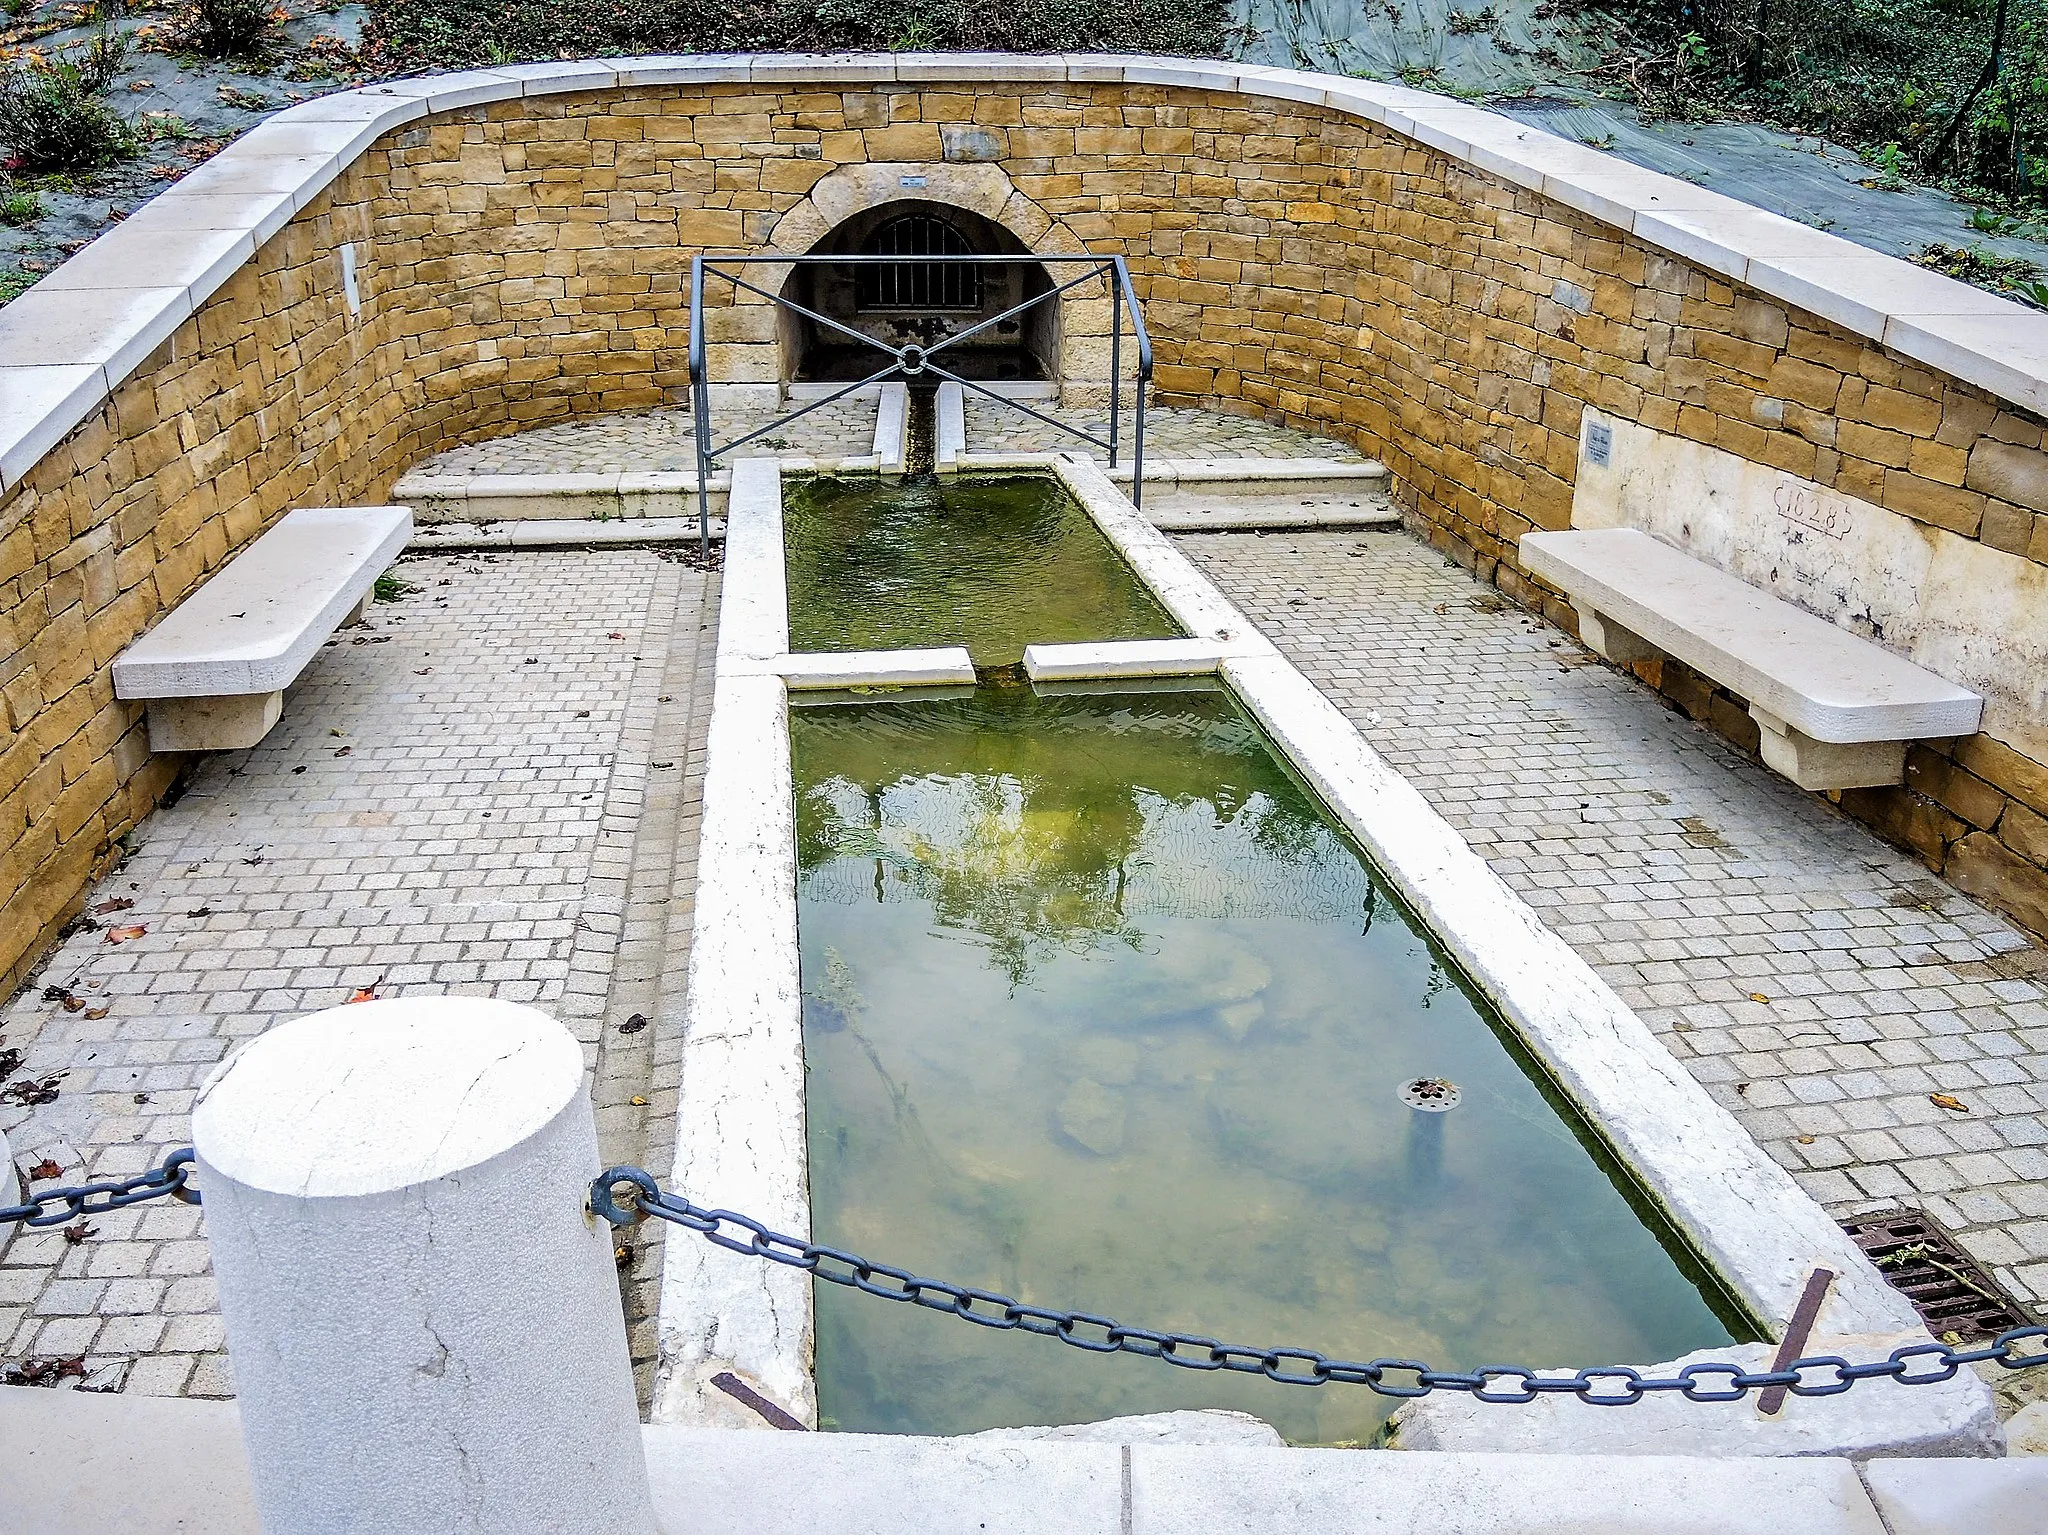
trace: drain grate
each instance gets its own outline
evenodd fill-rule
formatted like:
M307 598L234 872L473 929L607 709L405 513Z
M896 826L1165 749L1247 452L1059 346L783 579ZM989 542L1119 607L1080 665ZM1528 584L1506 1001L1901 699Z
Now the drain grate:
M1992 1336L2008 1328L2027 1325L2031 1320L1932 1218L1917 1210L1897 1209L1842 1221L1845 1230L1893 1285L1910 1299L1936 1337L1947 1334Z

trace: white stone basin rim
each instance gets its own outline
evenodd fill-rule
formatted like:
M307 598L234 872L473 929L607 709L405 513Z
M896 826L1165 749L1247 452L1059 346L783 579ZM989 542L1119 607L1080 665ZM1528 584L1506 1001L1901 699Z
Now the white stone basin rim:
M1094 462L1046 453L1018 464L1053 471L1190 638L1039 648L1040 662L1088 659L1091 668L1139 659L1159 674L1216 672L1531 1050L1532 1055L1728 1292L1774 1335L1791 1315L1811 1267L1823 1263L1840 1274L1819 1321L1826 1333L1925 1335L1916 1314L1824 1212L1703 1089L1616 994L1487 865L1413 787L1376 755L1351 723L1129 501ZM735 477L704 811L678 1125L675 1183L692 1198L737 1208L790 1233L808 1232L801 1011L795 912L796 857L788 728L787 613L777 466L766 462ZM725 1368L804 1421L816 1421L811 1293L801 1274L680 1240L665 1248L656 1422L764 1427L709 1384ZM1122 687L1156 685L1128 673Z
M433 114L522 97L670 84L1094 82L1166 86L1316 105L1382 125L1509 183L1540 193L1674 254L1803 309L2037 413L2048 413L2048 316L1729 198L1457 101L1400 86L1294 70L1152 56L908 54L828 56L716 55L572 61L474 70L378 84L324 96L277 113L109 231L0 313L0 491L14 486L279 230L384 134Z
M132 700L274 693L288 687L413 536L410 510L402 506L294 509L241 552L113 662L115 696Z
M1527 569L1569 594L1575 604L1614 621L1818 741L1838 743L1914 740L1972 735L1979 727L1984 699L1895 654L1633 528L1526 533L1519 544Z

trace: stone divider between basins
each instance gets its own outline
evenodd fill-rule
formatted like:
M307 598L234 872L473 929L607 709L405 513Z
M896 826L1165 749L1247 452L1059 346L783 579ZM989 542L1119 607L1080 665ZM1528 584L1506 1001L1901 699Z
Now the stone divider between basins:
M904 55L648 58L525 65L366 85L281 111L133 214L0 313L0 979L17 979L78 904L120 837L161 799L181 764L150 751L139 709L112 697L111 659L291 506L379 501L406 468L446 448L553 422L686 400L689 258L703 249L807 251L852 212L905 198L973 208L1033 251L1122 253L1145 306L1165 397L1267 416L1344 439L1387 464L1412 525L1567 628L1571 611L1520 571L1515 538L1574 520L1585 410L1640 426L1666 472L1694 447L1754 467L1752 536L1808 544L1820 497L1926 540L1931 644L1951 639L1947 672L1993 701L1984 732L1915 750L1904 787L1844 795L1843 805L2039 932L2048 922L2048 603L2020 600L2048 576L2048 316L1483 111L1399 86L1224 63L1146 57ZM716 297L706 319L711 364L720 385L772 390L781 365L771 305ZM1990 558L2020 620L1983 643L1966 621L1971 595L1937 579L1960 547ZM1668 662L1641 672L1687 709L1740 735L1740 713L1707 682ZM1103 300L1075 300L1062 375L1099 371ZM1837 565L1852 616L1861 595L1914 577L1848 549Z

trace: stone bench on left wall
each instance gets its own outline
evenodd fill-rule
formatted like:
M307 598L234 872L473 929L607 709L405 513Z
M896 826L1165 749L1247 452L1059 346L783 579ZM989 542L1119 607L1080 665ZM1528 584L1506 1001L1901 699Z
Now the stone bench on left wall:
M157 753L252 748L280 718L284 693L334 631L363 617L377 579L405 547L413 533L410 509L404 506L298 509L287 514L124 651L112 665L116 697L148 702L150 746Z

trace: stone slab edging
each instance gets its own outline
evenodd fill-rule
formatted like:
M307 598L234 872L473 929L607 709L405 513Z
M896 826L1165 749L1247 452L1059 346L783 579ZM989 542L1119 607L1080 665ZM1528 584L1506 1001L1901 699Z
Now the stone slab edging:
M916 1535L983 1528L1009 1535L1295 1535L1304 1529L1373 1531L1377 1535L1554 1535L1563 1530L1643 1535L2034 1535L2048 1492L2048 1457L1977 1459L1707 1458L1687 1455L1395 1453L1237 1446L728 1431L657 1424L641 1429L655 1506L669 1535L704 1535L731 1530L738 1509L755 1525L861 1530L866 1535ZM7 1486L11 1535L65 1535L109 1529L128 1535L259 1535L238 1402L0 1387L0 1485Z
M0 311L0 492L14 487L37 461L87 418L267 241L385 133L438 113L524 97L668 84L1109 83L1183 88L1306 103L1376 123L1513 185L1532 190L1734 281L1741 282L2039 414L2048 414L2048 316L1776 215L1471 106L1407 87L1262 66L1142 55L873 54L660 56L517 65L390 81L323 96L277 113L164 191Z
M1189 637L1179 642L1108 642L1066 649L1075 676L1218 674L1358 842L1717 1277L1774 1336L1785 1326L1814 1265L1838 1273L1816 1332L1925 1341L1919 1317L1821 1208L1706 1091L1575 951L1559 939L1430 805L1167 537L1147 523L1094 461L1044 454L1037 467L1055 473ZM794 1235L809 1232L789 719L789 636L778 465L759 459L737 466L729 528L683 1048L675 1179L691 1197L743 1209ZM745 1422L744 1411L708 1382L729 1368L802 1420L816 1422L810 1293L785 1270L695 1241L666 1246L659 1318L662 1343L653 1414L657 1423ZM1972 1381L1974 1407L1990 1412L1988 1389Z
M605 519L520 519L502 522L442 522L418 527L406 549L409 554L507 549L521 550L610 548L695 543L700 537L699 520L693 517ZM724 539L724 517L716 514L709 521L709 540L718 542Z

